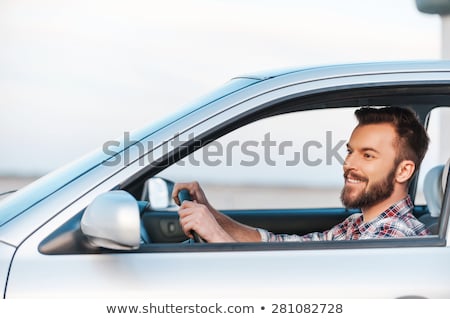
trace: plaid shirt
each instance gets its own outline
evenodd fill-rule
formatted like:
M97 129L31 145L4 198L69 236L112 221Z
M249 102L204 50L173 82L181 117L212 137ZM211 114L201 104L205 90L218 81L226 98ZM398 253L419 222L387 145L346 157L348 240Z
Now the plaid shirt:
M409 196L394 204L376 218L368 223L364 223L362 213L357 213L350 216L341 223L326 231L322 232L315 232L301 236L298 235L274 234L263 229L257 229L261 236L261 241L266 242L301 241L349 240L389 238L397 237L416 236L421 236L430 234L425 225L418 221L412 214L413 204Z

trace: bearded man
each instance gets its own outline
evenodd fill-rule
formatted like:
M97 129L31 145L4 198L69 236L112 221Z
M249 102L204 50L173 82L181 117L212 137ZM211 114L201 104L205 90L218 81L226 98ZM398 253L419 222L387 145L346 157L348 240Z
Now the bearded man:
M344 207L361 209L361 213L351 215L341 223L324 232L316 232L304 235L275 234L263 229L251 227L240 223L214 209L208 201L198 182L176 184L172 195L176 203L181 205L179 211L180 223L186 235L191 237L194 231L207 242L269 242L325 240L344 240L386 238L396 238L410 236L421 236L430 234L424 225L412 215L413 204L408 194L409 183L419 168L428 147L429 139L424 128L410 109L394 107L374 108L366 107L358 109L355 113L358 123L347 144L347 155L343 166L345 183L340 197ZM193 201L178 202L178 192L187 188Z

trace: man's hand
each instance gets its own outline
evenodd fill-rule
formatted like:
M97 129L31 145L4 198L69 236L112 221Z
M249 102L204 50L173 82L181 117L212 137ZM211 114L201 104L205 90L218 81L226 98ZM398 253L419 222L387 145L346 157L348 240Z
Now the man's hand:
M198 203L195 201L191 201L185 200L180 207L178 213L180 217L180 224L186 236L192 238L191 232L194 231L202 238L209 243L216 242L233 242L235 241L219 224L211 212L205 204ZM184 186L178 189L186 188Z
M184 189L188 190L190 195L192 199L192 201L196 201L197 203L207 205L208 207L212 207L209 204L205 194L198 182L194 181L196 182L180 183L176 183L174 186L173 192L172 193L172 197L175 202L180 207L182 203L179 202L178 193L183 189Z

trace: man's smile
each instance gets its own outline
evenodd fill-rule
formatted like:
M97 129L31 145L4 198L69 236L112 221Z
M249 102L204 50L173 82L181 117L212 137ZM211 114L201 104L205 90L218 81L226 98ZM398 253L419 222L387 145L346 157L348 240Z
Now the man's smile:
M348 185L355 185L365 183L369 180L368 179L353 173L347 172L345 173L344 174L345 184Z

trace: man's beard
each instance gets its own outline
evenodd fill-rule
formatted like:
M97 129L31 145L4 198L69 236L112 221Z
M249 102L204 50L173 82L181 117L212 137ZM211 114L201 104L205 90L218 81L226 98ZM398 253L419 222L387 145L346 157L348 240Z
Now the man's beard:
M346 208L350 208L354 209L359 208L366 208L377 204L390 197L394 190L394 180L396 168L395 164L393 168L384 179L378 182L369 186L360 193L357 197L353 199L350 197L349 190L344 184L344 186L341 192L341 200L343 204ZM361 177L356 176L356 177L365 181L368 186L368 180ZM343 175L346 177L348 173L347 172Z

